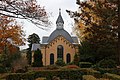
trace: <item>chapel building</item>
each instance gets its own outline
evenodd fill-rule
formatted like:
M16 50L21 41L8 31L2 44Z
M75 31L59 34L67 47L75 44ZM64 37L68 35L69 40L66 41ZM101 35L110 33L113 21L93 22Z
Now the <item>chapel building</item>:
M79 44L78 39L76 36L71 36L64 28L64 21L61 15L61 10L59 10L59 15L56 21L56 29L49 35L51 36L44 36L42 39L42 43L40 44L40 48L42 55L43 65L45 66L55 64L56 61L58 60L62 60L66 63L69 63L73 61L74 57L74 55L78 53L78 48Z

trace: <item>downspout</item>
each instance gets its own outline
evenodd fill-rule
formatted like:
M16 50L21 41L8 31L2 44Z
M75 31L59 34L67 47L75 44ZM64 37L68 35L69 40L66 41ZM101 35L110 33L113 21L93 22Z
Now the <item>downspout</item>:
M45 67L46 65L46 44L45 46Z

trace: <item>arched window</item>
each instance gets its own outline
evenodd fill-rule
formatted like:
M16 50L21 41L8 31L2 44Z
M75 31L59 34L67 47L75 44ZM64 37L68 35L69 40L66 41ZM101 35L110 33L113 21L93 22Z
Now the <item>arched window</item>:
M50 55L50 65L54 64L54 54L52 52Z
M70 53L67 53L66 58L66 62L69 63L71 62L71 57Z
M57 48L57 57L58 59L62 59L63 61L63 51L64 49L62 45L58 45Z

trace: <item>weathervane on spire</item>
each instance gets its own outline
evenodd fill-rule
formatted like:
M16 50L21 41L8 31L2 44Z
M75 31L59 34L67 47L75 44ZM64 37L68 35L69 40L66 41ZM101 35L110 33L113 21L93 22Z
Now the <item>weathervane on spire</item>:
M59 8L59 15L61 15L61 8Z

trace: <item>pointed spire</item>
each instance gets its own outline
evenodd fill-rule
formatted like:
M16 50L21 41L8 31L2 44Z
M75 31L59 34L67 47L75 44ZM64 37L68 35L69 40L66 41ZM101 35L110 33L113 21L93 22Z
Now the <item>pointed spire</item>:
M57 19L56 24L59 23L59 22L64 24L63 17L62 19L61 13L61 9L59 7L59 15Z
M59 8L59 15L61 15L61 8Z

